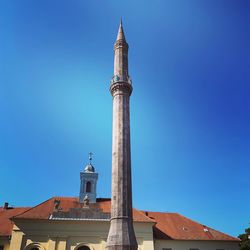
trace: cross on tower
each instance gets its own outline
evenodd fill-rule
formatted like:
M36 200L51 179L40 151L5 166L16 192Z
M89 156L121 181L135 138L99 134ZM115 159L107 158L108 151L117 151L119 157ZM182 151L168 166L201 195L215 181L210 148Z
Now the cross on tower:
M89 162L91 165L92 162L92 160L93 156L92 158L93 154L92 152L89 152Z

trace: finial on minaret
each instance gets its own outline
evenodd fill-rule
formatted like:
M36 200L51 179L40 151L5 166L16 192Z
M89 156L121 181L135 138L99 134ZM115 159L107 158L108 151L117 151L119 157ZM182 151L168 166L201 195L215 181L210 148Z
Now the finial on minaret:
M132 93L132 87L131 82L128 71L128 49L129 47L126 41L123 29L122 21L121 19L120 23L116 41L115 40L114 49L115 54L114 57L114 74L111 81L111 85L110 90L112 95L114 85L112 84L114 83L124 81L122 82L126 82L131 86L127 86L128 88L128 92Z
M123 29L122 20L122 18L121 18L119 27L117 37L116 41L117 40L126 40L125 37Z
M92 152L89 152L89 163L91 166L92 162L92 160L93 156L92 158L93 154Z

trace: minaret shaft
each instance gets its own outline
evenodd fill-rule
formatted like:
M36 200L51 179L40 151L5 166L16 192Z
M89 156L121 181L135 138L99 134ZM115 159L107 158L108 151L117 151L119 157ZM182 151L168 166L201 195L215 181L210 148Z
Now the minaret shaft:
M122 25L120 25L116 42L114 48L115 52L114 67L114 76L111 82L110 90L113 97L113 124L112 147L112 191L111 214L110 228L106 248L108 250L137 250L137 244L133 226L132 209L132 194L131 171L131 160L130 137L130 109L129 105L132 88L128 73L128 48L123 31Z
M112 163L112 205L111 214L112 218L119 217L132 217L131 196L132 198L131 185L131 165L130 142L130 131L129 96L119 94L114 96L113 105L113 122Z
M119 76L120 79L125 81L127 80L129 75L128 72L128 52L126 48L123 48L121 47L116 49L115 48L114 66L114 76Z

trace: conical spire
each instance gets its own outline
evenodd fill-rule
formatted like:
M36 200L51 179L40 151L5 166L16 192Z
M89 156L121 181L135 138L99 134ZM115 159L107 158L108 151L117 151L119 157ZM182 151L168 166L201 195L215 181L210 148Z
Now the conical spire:
M117 40L122 40L126 41L123 29L122 20L123 19L121 19L118 32L117 37L116 41Z

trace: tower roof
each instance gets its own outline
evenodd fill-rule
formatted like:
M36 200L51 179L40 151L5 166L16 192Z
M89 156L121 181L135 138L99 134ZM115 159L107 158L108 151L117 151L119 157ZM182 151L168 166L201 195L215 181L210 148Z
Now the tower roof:
M95 169L91 163L89 164L87 164L84 170L84 172L89 173L94 173L95 171Z
M123 29L122 21L121 19L118 31L117 38L116 40L122 40L126 41Z
M89 164L87 164L84 170L84 172L90 173L94 173L95 171L95 169L92 164L93 153L91 151L89 154Z

